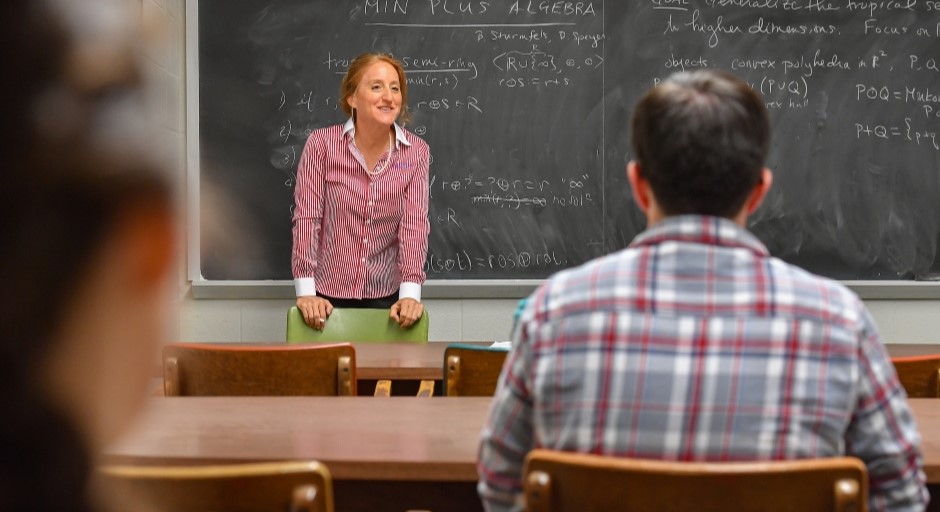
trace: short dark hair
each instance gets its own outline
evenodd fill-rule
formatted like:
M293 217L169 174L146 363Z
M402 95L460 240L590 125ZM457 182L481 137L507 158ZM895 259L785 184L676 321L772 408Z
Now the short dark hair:
M762 97L741 79L727 72L707 70L674 74L645 94L635 108L632 124L632 143L641 173L648 181L657 202L666 215L695 214L732 217L739 212L751 190L759 182L769 147L770 133L768 114Z

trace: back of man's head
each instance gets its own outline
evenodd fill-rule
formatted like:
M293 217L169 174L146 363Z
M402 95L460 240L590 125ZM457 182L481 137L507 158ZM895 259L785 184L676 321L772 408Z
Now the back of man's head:
M770 133L768 116L763 98L742 80L726 72L700 70L675 74L645 94L635 108L632 127L632 143L642 176L647 180L660 207L666 215L697 214L732 217L740 211L748 195L759 181L769 147Z

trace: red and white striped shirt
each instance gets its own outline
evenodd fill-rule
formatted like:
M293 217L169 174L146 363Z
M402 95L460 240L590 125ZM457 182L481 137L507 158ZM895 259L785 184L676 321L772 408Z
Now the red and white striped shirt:
M429 228L428 212L429 190L429 147L422 139L395 124L395 146L391 154L385 153L376 164L376 170L386 168L379 175L371 176L367 173L364 158L354 143L355 127L351 119L344 124L317 129L308 138L299 163L294 195L292 269L297 296L315 295L317 291L330 297L356 299L387 297L399 289L399 297L421 298L421 287L426 277L423 268L427 251Z

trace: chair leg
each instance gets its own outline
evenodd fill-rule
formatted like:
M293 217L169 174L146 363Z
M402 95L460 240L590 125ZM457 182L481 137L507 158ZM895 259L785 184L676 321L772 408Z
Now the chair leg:
M378 380L375 389L374 396L379 397L387 397L391 396L391 390L392 380Z
M435 382L432 380L422 380L420 384L419 390L417 394L418 397L432 397L434 392Z

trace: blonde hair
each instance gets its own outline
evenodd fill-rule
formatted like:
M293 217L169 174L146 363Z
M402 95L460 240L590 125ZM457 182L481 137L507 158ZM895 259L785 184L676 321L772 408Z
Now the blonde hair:
M372 64L378 62L386 62L394 68L398 76L402 100L398 121L402 124L406 124L412 119L408 107L408 88L403 65L400 61L390 55L377 53L362 53L351 62L341 83L340 92L340 107L347 117L353 117L353 110L347 101L356 91L366 69Z

